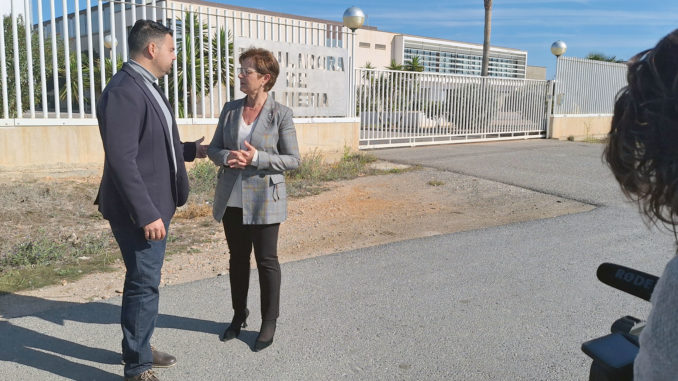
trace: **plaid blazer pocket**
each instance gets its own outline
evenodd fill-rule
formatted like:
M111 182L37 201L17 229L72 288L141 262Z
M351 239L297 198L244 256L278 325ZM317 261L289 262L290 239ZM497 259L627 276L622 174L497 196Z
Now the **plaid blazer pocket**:
M286 199L286 186L285 182L284 175L280 174L274 174L270 176L270 184L269 188L271 191L271 195L270 199L276 202Z
M287 216L286 189L283 174L272 174L270 175L257 175L250 177L243 182L243 203L244 221L248 224L270 224L283 222Z

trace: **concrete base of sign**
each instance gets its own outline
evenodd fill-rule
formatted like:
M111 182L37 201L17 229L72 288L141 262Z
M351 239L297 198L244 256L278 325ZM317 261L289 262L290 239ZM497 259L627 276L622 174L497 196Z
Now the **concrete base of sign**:
M570 138L576 140L582 140L596 138L603 138L609 133L612 115L557 115L551 118L551 133L549 137L562 140Z

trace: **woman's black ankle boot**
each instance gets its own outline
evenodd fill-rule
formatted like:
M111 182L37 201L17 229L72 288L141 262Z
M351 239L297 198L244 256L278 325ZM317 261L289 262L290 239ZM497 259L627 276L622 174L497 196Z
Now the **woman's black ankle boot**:
M257 352L262 350L266 348L272 344L276 328L276 320L274 319L272 320L266 320L262 321L261 329L259 334L255 342L254 351Z
M239 336L241 329L247 327L246 320L249 314L249 311L246 307L243 311L238 311L235 313L231 323L224 333L221 341L227 341L235 338Z

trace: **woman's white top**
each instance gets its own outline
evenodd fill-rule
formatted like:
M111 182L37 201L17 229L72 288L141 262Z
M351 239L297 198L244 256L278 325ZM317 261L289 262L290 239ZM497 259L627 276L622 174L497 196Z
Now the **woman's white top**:
M241 114L238 126L238 145L240 149L247 150L244 144L245 141L251 142L252 133L259 118L259 116L250 124L246 124ZM243 207L242 198L242 174L239 173L228 200L227 207L234 207L241 208ZM253 159L251 165L256 166L258 165L258 151L256 151ZM226 161L224 165L229 166Z

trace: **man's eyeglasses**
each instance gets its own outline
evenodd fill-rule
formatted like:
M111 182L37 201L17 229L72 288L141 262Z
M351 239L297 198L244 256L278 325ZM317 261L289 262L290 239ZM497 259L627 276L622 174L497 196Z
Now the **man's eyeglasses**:
M245 68L239 67L241 68L237 68L237 73L246 76L250 75L254 73L258 73L255 69L249 68Z

